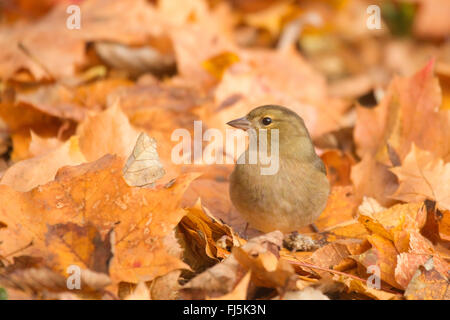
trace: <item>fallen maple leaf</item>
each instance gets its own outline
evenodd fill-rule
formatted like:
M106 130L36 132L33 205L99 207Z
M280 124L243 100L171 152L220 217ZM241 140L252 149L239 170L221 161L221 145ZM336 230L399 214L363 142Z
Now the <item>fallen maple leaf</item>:
M95 227L89 224L82 227L72 223L48 225L48 231L45 237L45 245L48 245L48 249L38 247L42 244L39 240L31 251L40 257L19 256L14 258L14 263L6 266L4 272L0 272L0 281L3 285L25 291L30 290L34 292L61 292L71 290L67 277L78 269L79 283L73 283L79 293L99 294L99 290L110 284L109 271L109 262L112 256L110 240L108 235L104 241Z
M407 230L418 230L421 226L421 221L420 216L423 205L423 203L415 202L416 203L398 204L386 209L373 212L359 212L358 220L372 233L382 236L394 242L396 232Z
M413 143L422 149L428 150L440 157L447 157L450 153L450 112L446 110L440 110L442 96L438 80L433 74L434 60L431 60L424 68L411 77L394 77L380 105L373 109L369 109L361 107L357 107L357 119L354 133L354 137L359 153L362 157L368 153L382 163L390 164L387 145L389 144L397 153L401 162L409 152Z
M197 174L193 173L180 176L170 188L159 187L155 190L129 187L121 176L123 161L116 157L108 155L97 161L74 167L66 167L60 170L54 181L25 193L15 191L7 186L0 186L0 202L9 204L0 209L0 220L8 226L0 231L1 255L22 250L26 254L41 256L48 253L49 246L45 243L45 235L50 225L71 222L81 225L92 223L104 235L114 226L115 232L114 251L115 255L110 268L111 277L115 281L137 282L141 280L150 280L173 270L187 267L177 256L177 243L173 236L173 230L186 212L178 206L184 191ZM34 244L27 249L30 242Z
M21 161L8 168L1 179L0 184L11 186L13 188L18 191L28 191L33 188L53 180L57 172L61 167L71 165L76 165L87 161L86 160L80 150L78 142L78 137L74 136L57 148L52 151L36 157Z
M132 127L126 115L122 112L118 100L111 107L100 113L89 117L77 127L77 132L80 142L80 149L88 161L92 161L98 159L106 154L115 154L124 158L128 157L132 152L134 144L139 134L137 130Z
M329 177L331 185L339 185L343 186L351 184L350 176L351 168L355 163L352 157L348 154L336 149L326 151L322 154L320 156L327 168L327 174Z
M443 209L450 210L450 187L448 183L450 180L450 163L445 163L442 159L427 151L421 150L414 145L406 157L401 167L392 168L391 171L398 176L400 184L397 191L390 197L407 202L416 202L428 199L436 201L438 207Z
M344 224L354 219L354 215L356 211L357 206L357 202L353 194L353 186L336 186L332 188L326 207L319 217L315 222L317 228L321 231L329 231L328 228L333 228L341 224Z
M389 197L396 189L398 185L395 175L390 172L387 166L379 162L370 154L366 154L361 161L352 167L351 172L351 179L355 188L355 194L356 198L361 200L365 197L371 197L377 200L382 206L389 206L395 203L393 199Z

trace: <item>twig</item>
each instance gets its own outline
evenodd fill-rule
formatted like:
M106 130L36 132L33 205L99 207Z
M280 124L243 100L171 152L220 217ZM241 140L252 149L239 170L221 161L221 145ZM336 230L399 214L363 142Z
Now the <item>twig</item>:
M18 249L3 256L5 258L9 257L10 256L14 255L19 252L24 250L32 246L33 245L33 241L30 242L30 243L23 247Z

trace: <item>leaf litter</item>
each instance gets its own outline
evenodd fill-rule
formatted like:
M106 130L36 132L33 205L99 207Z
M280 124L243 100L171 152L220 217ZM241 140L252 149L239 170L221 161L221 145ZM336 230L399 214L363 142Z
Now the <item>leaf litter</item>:
M368 1L356 0L339 5L310 1L266 1L260 5L233 5L231 1L159 1L79 0L83 18L81 30L67 29L64 3L40 4L6 11L0 27L0 291L12 298L53 299L411 299L449 299L450 221L450 100L448 44L441 40L449 33L445 1L423 2L411 23L402 25L385 15L387 29L375 33L360 26ZM216 128L225 136L226 123L259 105L271 103L288 106L303 117L326 167L332 188L327 206L316 222L317 233L307 227L297 231L311 244L291 251L283 246L284 235L277 231L265 234L248 227L227 196L232 164L180 164L172 162L173 131L181 128L194 135L193 121L202 121L203 129ZM80 268L80 290L69 290L66 283L73 266ZM315 23L298 30L298 21L310 21L317 14L328 24ZM400 41L397 35L403 32L409 36Z

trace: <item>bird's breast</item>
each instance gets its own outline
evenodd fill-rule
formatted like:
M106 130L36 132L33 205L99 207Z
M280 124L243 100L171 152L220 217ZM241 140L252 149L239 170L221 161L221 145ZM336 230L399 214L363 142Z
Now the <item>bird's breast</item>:
M271 175L261 175L261 164L237 164L230 178L230 196L233 203L249 222L262 230L276 227L283 231L287 229L296 230L301 226L313 222L325 207L329 192L329 183L326 175L311 163L304 163L290 159L280 159L278 173Z

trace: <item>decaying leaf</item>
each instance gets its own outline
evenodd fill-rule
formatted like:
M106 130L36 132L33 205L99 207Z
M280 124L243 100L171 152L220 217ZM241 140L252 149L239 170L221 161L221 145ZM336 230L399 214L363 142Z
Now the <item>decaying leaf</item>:
M132 153L129 157L123 169L123 176L128 185L141 187L146 186L152 186L156 180L162 177L165 173L164 169L159 160L159 157L156 148L156 141L143 132L138 137Z
M433 260L429 259L422 265L418 268L405 291L405 298L412 300L450 300L450 295L448 275L442 274L434 269Z

